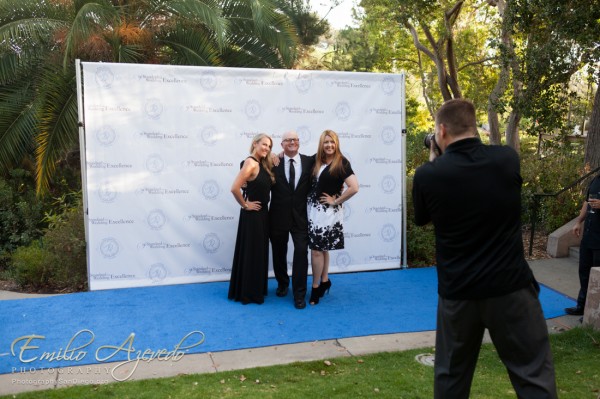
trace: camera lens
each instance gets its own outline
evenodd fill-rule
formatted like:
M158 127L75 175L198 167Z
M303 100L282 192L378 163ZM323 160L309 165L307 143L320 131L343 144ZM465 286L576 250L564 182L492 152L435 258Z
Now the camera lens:
M431 134L427 134L424 138L423 145L424 143L425 148L430 149L432 140L434 139L434 134L430 133Z

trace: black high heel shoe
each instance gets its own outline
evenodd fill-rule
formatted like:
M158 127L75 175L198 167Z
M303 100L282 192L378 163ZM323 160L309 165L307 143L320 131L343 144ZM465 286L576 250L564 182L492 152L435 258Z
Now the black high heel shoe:
M327 280L329 281L323 282L321 283L319 287L320 291L319 295L322 297L324 296L326 292L329 293L329 291L332 285L331 280Z
M309 302L311 305L315 305L319 303L320 298L322 297L321 290L322 285L318 286L320 287L312 287L311 294L309 301Z

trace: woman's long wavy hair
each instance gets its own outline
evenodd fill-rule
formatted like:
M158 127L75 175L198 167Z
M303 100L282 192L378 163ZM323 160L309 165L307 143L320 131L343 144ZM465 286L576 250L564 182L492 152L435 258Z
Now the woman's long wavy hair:
M258 160L269 175L271 179L272 184L276 183L275 182L275 178L274 174L272 170L273 166L271 155L271 151L263 158ZM253 156L255 147L264 137L268 138L270 142L270 149L272 149L273 142L272 138L268 135L264 133L260 133L255 136L254 137L250 146L249 152Z
M324 143L326 136L331 137L335 144L335 151L333 159L330 164L329 172L333 176L339 176L343 174L344 170L342 159L344 158L340 149L339 137L334 131L330 130L325 130L321 135L319 141L314 168L313 171L313 176L317 176L322 165L326 163L326 155L324 151Z

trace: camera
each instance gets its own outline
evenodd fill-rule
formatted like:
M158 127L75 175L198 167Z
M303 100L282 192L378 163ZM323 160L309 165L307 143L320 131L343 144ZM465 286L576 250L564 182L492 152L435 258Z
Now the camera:
M432 141L435 142L435 135L432 133L428 133L424 138L424 139L423 143L426 149L430 149L431 147L431 143Z
M424 138L423 145L424 143L425 148L429 150L431 148L431 144L433 143L433 147L434 153L438 156L442 155L442 151L435 139L435 134L433 133L428 133Z

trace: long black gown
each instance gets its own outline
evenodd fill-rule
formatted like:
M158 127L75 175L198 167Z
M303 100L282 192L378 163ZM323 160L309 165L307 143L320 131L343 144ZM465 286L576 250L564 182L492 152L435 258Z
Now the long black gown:
M268 227L268 206L271 183L271 178L259 163L260 169L256 179L247 183L245 194L247 201L261 201L261 211L249 211L241 209L240 214L236 242L229 288L228 298L245 304L252 303L262 304L267 293L268 285L268 268L269 250Z

